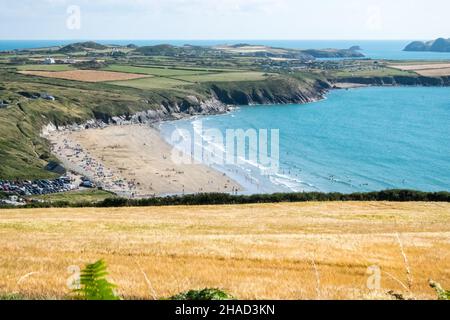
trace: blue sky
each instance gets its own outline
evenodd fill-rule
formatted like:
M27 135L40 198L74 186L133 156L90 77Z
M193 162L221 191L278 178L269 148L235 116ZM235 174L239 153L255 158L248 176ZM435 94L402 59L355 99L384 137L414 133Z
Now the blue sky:
M432 39L438 37L450 37L450 1L446 0L301 0L21 0L17 1L0 0L0 39Z

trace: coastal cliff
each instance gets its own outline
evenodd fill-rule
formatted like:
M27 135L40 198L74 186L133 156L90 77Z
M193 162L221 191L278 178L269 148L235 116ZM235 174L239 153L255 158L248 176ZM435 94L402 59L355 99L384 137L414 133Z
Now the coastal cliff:
M277 78L265 81L218 83L201 85L196 90L200 95L190 95L183 98L169 98L162 100L158 106L153 105L144 110L131 113L121 114L117 114L105 112L93 111L95 120L104 124L149 123L168 120L174 120L197 115L202 115L221 114L230 111L231 106L242 105L306 103L322 100L331 87L330 83L319 79L304 81L292 78ZM96 127L100 124L93 122L85 122L86 126L91 127L92 125Z
M309 81L301 81L291 78L284 78L265 82L262 86L260 82L248 82L244 84L236 83L229 83L215 84L210 87L210 91L214 98L228 105L246 105L269 104L310 103L322 99L331 86L328 82L319 80Z

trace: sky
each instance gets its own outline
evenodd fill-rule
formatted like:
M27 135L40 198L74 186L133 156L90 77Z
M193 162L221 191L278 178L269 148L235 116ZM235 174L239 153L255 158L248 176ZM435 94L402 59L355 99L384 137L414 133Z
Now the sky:
M315 39L320 40L343 39L386 39L403 39L430 40L439 37L450 38L450 1L446 0L279 0L20 0L16 1L0 0L0 39L4 40L103 39L186 39L194 40L211 39L284 39Z

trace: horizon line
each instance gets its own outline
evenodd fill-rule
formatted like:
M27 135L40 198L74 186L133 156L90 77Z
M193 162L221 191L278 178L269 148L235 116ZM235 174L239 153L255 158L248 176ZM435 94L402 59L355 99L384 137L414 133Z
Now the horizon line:
M141 38L119 38L115 39L113 38L109 39L105 38L71 38L47 39L43 38L39 39L12 38L11 38L7 39L0 39L0 41L420 41L423 39L405 39L407 38L399 39L385 39L381 38L373 39L318 39L320 38L312 39L280 39L260 38L262 39L254 38L235 38L237 39L229 38L219 38L197 39L193 38L189 39L165 38L157 39L159 38L147 38L149 39Z

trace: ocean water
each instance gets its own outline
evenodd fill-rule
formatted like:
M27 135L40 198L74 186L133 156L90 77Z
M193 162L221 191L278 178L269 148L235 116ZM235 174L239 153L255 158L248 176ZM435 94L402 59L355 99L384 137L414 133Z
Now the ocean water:
M346 49L358 44L363 50L362 51L368 58L377 59L402 60L404 59L419 60L450 60L450 52L446 53L422 52L408 52L402 51L412 40L403 40L387 41L379 40L375 41L365 40L95 40L103 44L111 44L126 45L132 43L140 46L149 45L154 45L164 43L175 45L182 45L186 44L210 46L211 45L244 43L265 45L279 47L298 49L318 49L329 48ZM73 42L84 41L82 40L14 40L12 41L0 40L0 51L19 49L24 49L62 45L66 45Z
M228 114L162 123L161 131L169 142L174 129L185 129L192 133L203 127L202 133L209 129L219 129L224 135L227 129L279 129L280 167L278 173L270 176L263 175L255 163L249 162L237 165L214 165L213 167L231 176L246 188L245 193L265 193L290 191L357 192L362 192L397 188L430 191L450 191L450 88L405 87L387 88L372 87L359 89L332 91L324 101L302 105L243 106Z

